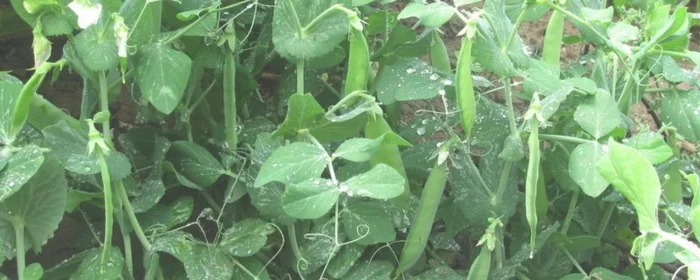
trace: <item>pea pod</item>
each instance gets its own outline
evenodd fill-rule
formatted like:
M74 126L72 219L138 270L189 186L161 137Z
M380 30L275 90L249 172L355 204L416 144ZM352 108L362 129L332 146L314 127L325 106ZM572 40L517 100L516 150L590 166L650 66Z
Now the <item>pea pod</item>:
M237 131L236 98L235 80L236 70L234 55L231 51L227 52L225 59L223 75L223 97L224 115L225 135L226 143L230 149L235 149L237 145Z
M537 195L536 202L537 208L536 206L537 214L538 218L542 218L546 216L547 212L548 212L549 202L546 191L546 179L543 171L541 163L539 169L539 176L537 182Z
M530 227L530 236L531 258L534 251L536 239L536 235L538 219L537 214L537 195L540 160L539 133L539 121L537 117L533 117L530 119L531 123L531 132L528 140L529 154L529 161L526 180L526 218Z
M368 75L370 64L370 56L367 41L362 31L352 27L350 31L349 42L350 42L349 49L347 74L345 82L345 86L344 90L346 95L356 91L363 91L367 89L368 80L369 76Z
M49 70L53 67L53 63L44 63L39 67L22 88L18 97L17 98L14 109L12 112L11 125L11 135L12 139L17 136L25 123L30 112L30 107L34 98L35 93L43 81Z
M434 68L443 73L449 73L452 71L449 57L447 49L444 42L441 38L439 33L437 31L433 31L433 37L432 44L429 50L431 63Z
M407 207L411 195L410 188L398 145L391 143L382 143L370 159L369 163L373 166L380 164L385 164L393 168L406 179L404 186L404 192L399 196L390 200L393 202L402 207ZM368 118L367 122L365 126L364 133L366 138L375 139L383 135L388 132L392 132L391 127L383 117L379 115L372 114Z
M564 15L560 12L555 10L552 14L548 23L543 43L543 49L542 60L547 63L555 65L558 67L560 63L560 57L564 26Z
M492 255L492 251L487 247L483 246L479 254L472 264L471 269L470 267L469 273L466 279L469 280L477 280L488 279L490 271Z
M463 39L457 62L456 79L456 84L457 102L460 110L461 122L467 140L470 136L470 133L475 121L476 116L475 97L471 72L472 55L471 53L474 35L473 32L468 32L464 39Z
M438 159L429 175L422 192L418 208L414 219L412 223L402 251L398 267L396 273L397 275L411 268L419 259L426 246L444 189L447 181L448 171L445 154L448 150L450 145L446 144L441 149Z

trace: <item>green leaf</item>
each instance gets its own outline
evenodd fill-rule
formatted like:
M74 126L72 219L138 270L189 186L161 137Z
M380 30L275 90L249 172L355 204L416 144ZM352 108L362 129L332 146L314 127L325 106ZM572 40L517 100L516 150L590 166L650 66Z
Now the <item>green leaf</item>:
M124 22L131 30L127 42L129 46L140 46L149 43L158 32L160 27L153 21L155 20L152 5L148 5L148 0L125 0L121 7L119 13L124 18Z
M390 242L395 240L396 234L392 223L391 218L382 206L376 202L359 202L350 205L343 209L342 216L342 220L345 232L351 240L357 240L358 245L370 245Z
M601 267L596 267L590 272L589 276L591 279L622 280L633 280L633 278L621 275L614 272L608 269Z
M404 189L405 179L393 168L385 164L377 164L369 171L355 176L340 184L340 191L348 194L348 196L359 196L385 200L393 198L401 194Z
M193 244L190 250L187 251L182 259L187 275L188 279L213 280L228 279L232 279L234 265L231 262L229 257L221 250L217 248L205 245Z
M78 280L87 280L98 279L111 280L122 279L122 275L124 263L124 259L120 250L115 247L110 247L108 251L106 263L101 266L101 257L102 249L92 249L81 264L76 272L72 275L71 279Z
M90 175L100 173L99 164L95 153L88 155L87 151L88 141L88 132L85 126L78 131L63 120L53 125L46 127L42 132L47 145L52 151L59 161L68 171L79 174ZM131 165L127 157L123 154L118 152L113 151L104 157L107 162L111 179L116 180L123 179L131 173Z
M377 93L379 101L385 104L392 104L397 101L421 100L430 99L438 96L445 86L445 80L437 73L435 69L422 60L415 58L406 58L394 57L377 76Z
M24 279L27 280L41 280L42 277L44 273L44 270L40 263L33 263L25 267L24 272Z
M354 138L345 141L338 147L332 155L332 157L337 157L345 159L350 161L357 162L364 162L369 160L381 143L381 139Z
M185 141L174 141L170 150L171 160L177 171L201 188L207 187L216 182L220 176L226 173L226 171L219 161L204 148L196 144Z
M592 142L583 144L577 146L571 154L568 163L568 171L571 178L580 186L584 193L592 197L597 197L607 188L608 183L598 172L596 168L598 161L604 157L606 153L602 145Z
M269 280L271 279L266 269L264 264L257 259L252 257L250 258L237 258L236 260L238 263L234 266L233 271L233 277L230 279L241 280ZM257 276L254 278L247 272L251 272ZM245 270L242 268L244 266Z
M331 6L339 2L335 0L286 0L284 1L277 1L272 23L273 31L273 42L277 51L281 56L291 60L307 60L325 55L333 50L339 43L345 39L349 28L349 23L347 15L336 8L327 13L312 26L308 25ZM300 34L297 29L297 17L302 28L309 28Z
M12 153L6 161L6 165L0 172L0 203L15 193L36 174L44 161L44 155L40 148L34 145L27 145Z
M340 279L347 274L364 252L366 247L359 245L355 243L351 243L343 247L331 261L328 266L328 274L336 279Z
M11 123L14 110L17 99L23 87L22 82L12 76L5 74L0 74L0 110L3 110L0 114L0 142L4 144L10 144L16 136L12 132L12 123Z
M327 236L334 236L334 228L333 218L324 223L319 223L314 226L309 233L312 234L305 241L301 248L301 255L308 262L308 266L304 267L294 266L302 275L308 275L316 271L322 267L339 252L340 246L336 246L334 239ZM345 239L344 231L339 231L338 236L339 242L343 242Z
M287 114L284 121L275 132L276 135L291 136L297 135L298 131L302 129L308 129L316 125L320 115L324 114L325 112L321 106L314 98L312 94L296 93L289 97Z
M608 144L610 151L608 155L600 160L597 165L598 170L604 178L612 184L614 188L625 196L630 201L637 211L640 229L642 233L659 230L659 224L657 218L657 212L658 204L661 192L661 186L655 170L649 160L641 153L631 148L616 142L611 138Z
M41 248L53 235L63 217L66 203L67 182L63 169L55 159L47 157L37 172L19 191L0 203L0 211L3 217L11 217L12 221L0 219L0 243L4 248L6 257L14 256L15 244L15 232L11 222L20 223L25 226L25 249L32 248L35 252L39 252Z
M104 24L95 24L80 32L74 39L76 50L84 64L92 71L103 71L115 67L118 63L119 58L117 54L117 45L116 45L114 33L111 27Z
M267 241L267 236L273 232L272 228L264 221L257 219L247 219L237 222L230 228L223 232L219 246L226 252L231 255L237 257L246 257L254 255L263 248Z
M282 198L284 211L290 216L301 219L315 219L324 215L337 203L340 193L336 184L329 180L317 178L312 178L301 182L288 185Z
M695 142L700 140L700 91L696 90L691 91L676 91L664 94L663 98L661 99L660 116L663 122L672 125L677 128L677 132L683 136L689 141Z
M516 270L521 269L525 261L530 260L532 256L537 254L547 242L551 235L554 234L559 227L559 223L555 221L555 223L542 230L537 237L536 244L537 244L535 248L531 248L528 244L522 244L518 250L514 252L508 260L504 263L503 267L493 270L490 275L490 279L510 279L515 277Z
M593 9L585 7L582 8L581 11L584 19L588 21L600 23L604 24L609 23L612 21L614 14L614 7L610 6L604 9Z
M443 2L438 2L427 4L423 4L415 2L406 6L398 15L398 19L404 19L413 17L417 18L419 23L427 27L438 28L450 20L454 14L455 9L448 4Z
M607 34L609 38L616 42L624 43L626 42L638 40L640 37L640 31L637 27L625 22L621 21L620 22L616 22L612 24L612 26L607 29Z
M137 68L138 74L136 77L137 82L143 94L153 105L157 110L165 114L169 114L178 106L186 88L188 79L190 75L192 61L185 53L175 50L164 44L156 43L145 48L138 62Z
M574 114L574 120L587 132L597 139L601 138L611 132L616 128L621 125L620 111L617 108L617 104L607 91L600 90L591 96L587 96L581 104L577 108Z
M275 181L281 182L287 184L299 183L308 179L319 178L322 173L325 169L326 165L330 159L326 151L312 144L300 142L296 142L276 149L268 159L263 164L255 180L254 187L258 188L270 182Z
M673 157L673 152L668 144L664 140L660 134L652 132L643 132L623 141L624 144L637 150L646 156L649 161L653 164L659 164L665 162Z
M523 43L517 33L509 46L505 46L513 26L505 12L505 0L497 0L493 1L485 1L484 8L483 17L478 20L477 25L479 31L476 36L472 52L476 61L482 65L485 69L493 72L501 77L512 76L516 74L516 69L525 66L529 63L529 56L525 53Z
M457 273L451 268L449 266L443 265L444 266L439 266L427 271L426 271L414 278L414 280L460 280L465 279L465 276Z
M161 233L187 221L192 215L194 208L194 201L192 197L186 195L180 197L169 205L157 204L146 212L136 215L139 221L141 226L147 234L151 232L155 234Z
M356 265L346 276L343 280L387 280L391 279L390 276L394 268L391 264L385 261L374 261L370 262L366 261Z

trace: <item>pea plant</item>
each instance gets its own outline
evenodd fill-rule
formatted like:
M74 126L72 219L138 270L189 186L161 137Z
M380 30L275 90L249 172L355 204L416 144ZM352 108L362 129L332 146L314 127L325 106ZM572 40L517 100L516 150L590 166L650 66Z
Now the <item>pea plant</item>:
M700 231L700 160L694 144L700 141L700 53L697 48L700 8L697 1L659 0L464 0L442 1L346 0L10 0L14 12L3 11L2 29L32 37L33 62L26 77L9 68L0 78L0 279L349 279L700 279L700 250L696 229ZM78 110L69 112L53 101L67 97L42 95L42 89L70 76L81 81L81 98L72 101ZM521 38L533 23L545 24L541 42L534 45ZM127 118L119 117L114 105L129 109Z

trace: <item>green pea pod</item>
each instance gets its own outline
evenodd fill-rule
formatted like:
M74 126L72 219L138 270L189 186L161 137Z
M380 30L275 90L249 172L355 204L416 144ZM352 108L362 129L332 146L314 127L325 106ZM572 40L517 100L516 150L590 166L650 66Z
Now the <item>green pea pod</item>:
M235 149L237 145L237 131L236 98L235 78L236 74L236 66L234 58L234 54L229 50L225 58L223 76L223 94L225 137L227 145L231 149Z
M544 39L543 46L543 51L542 60L547 63L558 66L560 65L560 61L561 47L563 35L564 25L564 15L560 12L555 10L549 20Z
M492 251L486 246L483 246L479 254L472 264L471 269L470 267L469 273L466 279L469 280L479 280L488 279L490 271L492 255Z
M49 70L52 66L45 63L37 69L35 73L30 78L21 90L12 113L11 124L11 132L13 140L19 133L19 132L25 123L30 112L30 107L34 98L35 93L41 84Z
M467 140L470 136L470 133L475 121L476 115L475 97L471 72L471 67L472 57L471 52L473 39L468 36L466 36L463 40L459 54L457 64L456 77L457 101L460 111L461 120L465 135Z
M540 158L539 135L539 123L538 118L534 117L530 119L531 123L531 132L528 140L529 152L529 161L526 180L526 218L530 227L530 231L531 235L530 239L531 253L531 258L534 251L538 219L537 214L537 186L539 174Z
M402 207L408 207L408 203L411 195L408 181L400 151L398 145L391 143L382 143L378 148L369 161L372 166L375 166L379 164L385 164L393 168L403 176L405 180L404 191L401 195L392 199L391 201ZM390 126L387 122L381 115L370 115L365 126L364 133L366 138L375 139L380 137L388 132L393 132Z
M429 175L423 189L417 212L413 221L402 251L396 274L398 275L403 272L409 269L417 262L425 248L427 243L438 207L447 181L448 169L446 162L440 162L439 158Z
M433 37L432 44L430 48L430 57L432 66L440 72L445 73L449 73L452 71L448 52L444 42L441 38L439 34L436 29L433 33Z
M370 66L370 56L367 41L362 31L351 27L349 41L350 42L349 49L347 74L345 82L345 86L344 90L346 95L356 91L363 91L367 89L369 68Z

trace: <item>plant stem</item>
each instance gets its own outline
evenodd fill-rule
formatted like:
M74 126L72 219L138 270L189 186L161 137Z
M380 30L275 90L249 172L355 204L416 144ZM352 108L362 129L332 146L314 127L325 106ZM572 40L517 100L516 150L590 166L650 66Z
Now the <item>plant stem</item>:
M504 53L506 53L510 47L514 38L517 33L519 26L521 25L527 10L528 2L529 1L523 1L521 12L519 14L514 24L505 44L504 45L502 50L500 50Z
M580 192L580 190L579 189L575 189L570 200L570 203L568 207L567 214L564 220L563 225L561 229L561 233L564 235L568 234L567 233L573 217Z
M298 261L299 260L303 259L303 256L299 248L298 242L297 239L295 223L292 223L287 226L288 234L288 236L290 240L290 245L294 254Z
M610 219L613 213L615 208L615 204L611 202L605 202L605 211L602 219L598 229L596 233L596 238L597 236L599 240L603 235L608 225Z
M501 175L499 179L499 184L495 196L492 197L491 201L491 205L498 205L501 201L501 199L507 185L508 178L510 177L510 171L512 167L513 163L513 162L509 161L505 161L503 169Z
M586 272L580 265L567 249L566 249L562 247L560 248L570 260L580 273L584 275L588 275Z
M292 12L292 16L294 23L295 29L297 33L300 38L304 38L304 28L301 23L297 13L296 9L291 1L292 0L281 0L284 1L288 6L288 7Z
M633 65L631 72L627 74L628 76L622 91L619 97L618 102L618 108L623 114L627 115L631 104L631 95L633 88L637 85L635 77L636 73L639 68L641 63L637 61L632 61Z
M597 141L589 140L585 139L576 137L560 135L544 134L540 134L539 136L541 140L559 141L568 142L577 144L581 144L594 143Z
M99 165L100 169L103 186L104 197L105 219L105 233L101 258L100 263L101 265L105 265L108 257L108 253L111 248L112 235L113 227L113 204L111 184L111 180L107 164L102 151L99 148L96 152Z
M324 11L316 17L304 27L302 29L303 33L301 34L306 34L307 31L314 27L323 19L328 16L333 12L338 10L342 12L347 9L346 14L348 11L353 12L344 7L340 4L337 4L330 7Z
M109 106L108 93L106 81L105 71L99 71L98 75L100 92L100 107L102 112L109 112ZM103 133L103 137L107 143L112 144L112 138L110 125L110 121L105 121L107 122L102 123Z
M162 43L166 45L167 45L172 43L180 37L182 36L209 16L209 13L206 13L206 14L199 17L194 21L178 31L178 32L167 39Z
M24 280L24 272L26 264L25 263L25 251L26 251L24 247L25 243L24 237L25 229L25 225L20 221L13 224L15 230L16 248L16 252L17 274L19 280Z
M297 77L297 93L302 94L306 93L305 92L304 81L305 61L300 59L297 63L296 71Z
M222 209L221 207L207 191L204 190L200 191L200 192L205 200L217 213L221 213Z
M120 196L123 202L124 208L130 221L132 227L142 245L146 251L150 251L152 248L152 244L148 240L145 235L135 215L133 208L128 199L128 196L123 185L122 181L116 181L115 185Z
M513 105L513 100L511 86L511 82L510 78L506 77L503 80L505 96L505 101L507 108L507 112L510 130L512 135L517 135L518 131L515 118L515 113Z
M479 184L487 195L492 198L494 197L494 194L491 189L486 183L477 167L470 156L470 150L468 146L466 145L459 145L467 160L467 165L471 173L476 177Z

